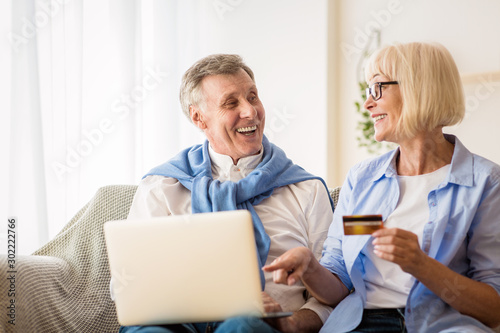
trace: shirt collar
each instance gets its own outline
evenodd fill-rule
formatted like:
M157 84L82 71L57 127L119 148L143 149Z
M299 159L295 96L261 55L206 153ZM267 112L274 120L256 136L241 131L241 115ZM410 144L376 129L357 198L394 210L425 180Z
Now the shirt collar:
M241 170L248 170L250 172L257 167L263 158L263 149L262 147L258 154L245 157L239 159L235 166L231 157L227 155L220 154L214 151L210 144L209 146L209 153L212 165L212 169L216 169L218 174L229 174L231 169L235 167Z
M444 134L446 140L455 145L449 172L445 179L445 183L451 182L460 185L469 186L473 186L473 156L470 152L461 142L456 136L449 134ZM393 177L397 176L396 161L397 157L399 154L399 147L394 150L386 154L386 159L382 159L382 162L378 171L374 173L372 181L378 180L384 176L387 177Z
M451 163L450 171L445 181L460 185L469 186L473 186L474 180L473 159L473 155L461 142L457 137L453 135L445 134L445 138L451 143L455 146L453 155Z
M376 181L380 179L384 176L389 178L392 177L396 177L397 175L396 162L396 158L399 154L399 147L385 154L385 158L378 160L379 166L375 166L372 181Z

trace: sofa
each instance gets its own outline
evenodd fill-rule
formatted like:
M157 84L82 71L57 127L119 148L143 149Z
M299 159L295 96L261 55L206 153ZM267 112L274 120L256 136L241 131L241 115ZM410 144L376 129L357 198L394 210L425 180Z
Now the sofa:
M0 332L117 332L119 328L114 304L110 298L109 287L110 275L102 225L107 221L125 219L128 214L137 186L133 185L113 185L100 188L93 197L52 240L31 255L18 255L15 259L15 280L9 280L7 260L0 260L0 305L2 309L0 316ZM336 204L340 188L330 189L330 195ZM15 288L15 297L10 297L6 291ZM15 299L13 308L11 299Z
M67 224L56 237L31 255L19 256L15 258L15 308L11 310L10 299L7 291L12 288L7 260L0 259L0 332L38 332L42 333L49 332L117 332L119 328L114 303L110 300L109 286L110 276L102 226L107 221L125 219L138 186L132 185L113 185L100 188L93 197ZM329 190L334 203L337 204L340 186ZM8 315L14 314L15 325L8 323L13 318ZM500 333L500 326L494 331Z

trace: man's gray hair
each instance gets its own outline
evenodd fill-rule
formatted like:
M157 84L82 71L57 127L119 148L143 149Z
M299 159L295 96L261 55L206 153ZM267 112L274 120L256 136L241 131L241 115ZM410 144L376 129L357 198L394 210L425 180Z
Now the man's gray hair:
M238 73L240 69L243 69L255 83L253 71L245 64L240 56L231 54L214 54L201 59L193 65L184 73L180 89L180 101L183 113L190 119L190 106L193 105L198 106L202 99L203 98L200 85L201 81L206 77L212 75L232 75Z

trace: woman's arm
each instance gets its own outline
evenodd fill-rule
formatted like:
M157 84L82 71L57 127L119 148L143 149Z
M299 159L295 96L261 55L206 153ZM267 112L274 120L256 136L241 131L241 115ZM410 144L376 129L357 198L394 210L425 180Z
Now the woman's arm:
M474 280L455 272L423 252L419 245L417 236L411 232L396 228L389 228L376 231L373 235L374 253L381 258L398 264L402 270L410 274L441 298L445 302L461 313L475 318L488 326L493 327L500 325L500 295L493 287L485 283Z
M334 307L349 294L348 290L338 277L321 265L315 258L311 250L305 247L300 247L289 250L275 260L269 265L264 266L263 270L269 272L273 272L273 279L275 283L293 285L300 279L312 296L322 303Z

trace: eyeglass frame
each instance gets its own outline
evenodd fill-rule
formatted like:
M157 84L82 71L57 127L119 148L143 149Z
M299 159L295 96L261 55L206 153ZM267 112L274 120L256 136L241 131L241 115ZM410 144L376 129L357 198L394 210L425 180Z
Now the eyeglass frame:
M399 82L397 81L389 81L387 82L376 82L371 85L372 86L367 87L365 91L366 97L367 99L369 95L370 96L372 97L374 101L376 101L382 98L382 86L386 85L390 85L399 84ZM377 99L372 92L373 90L374 92L374 88L377 84L380 94L380 95Z

